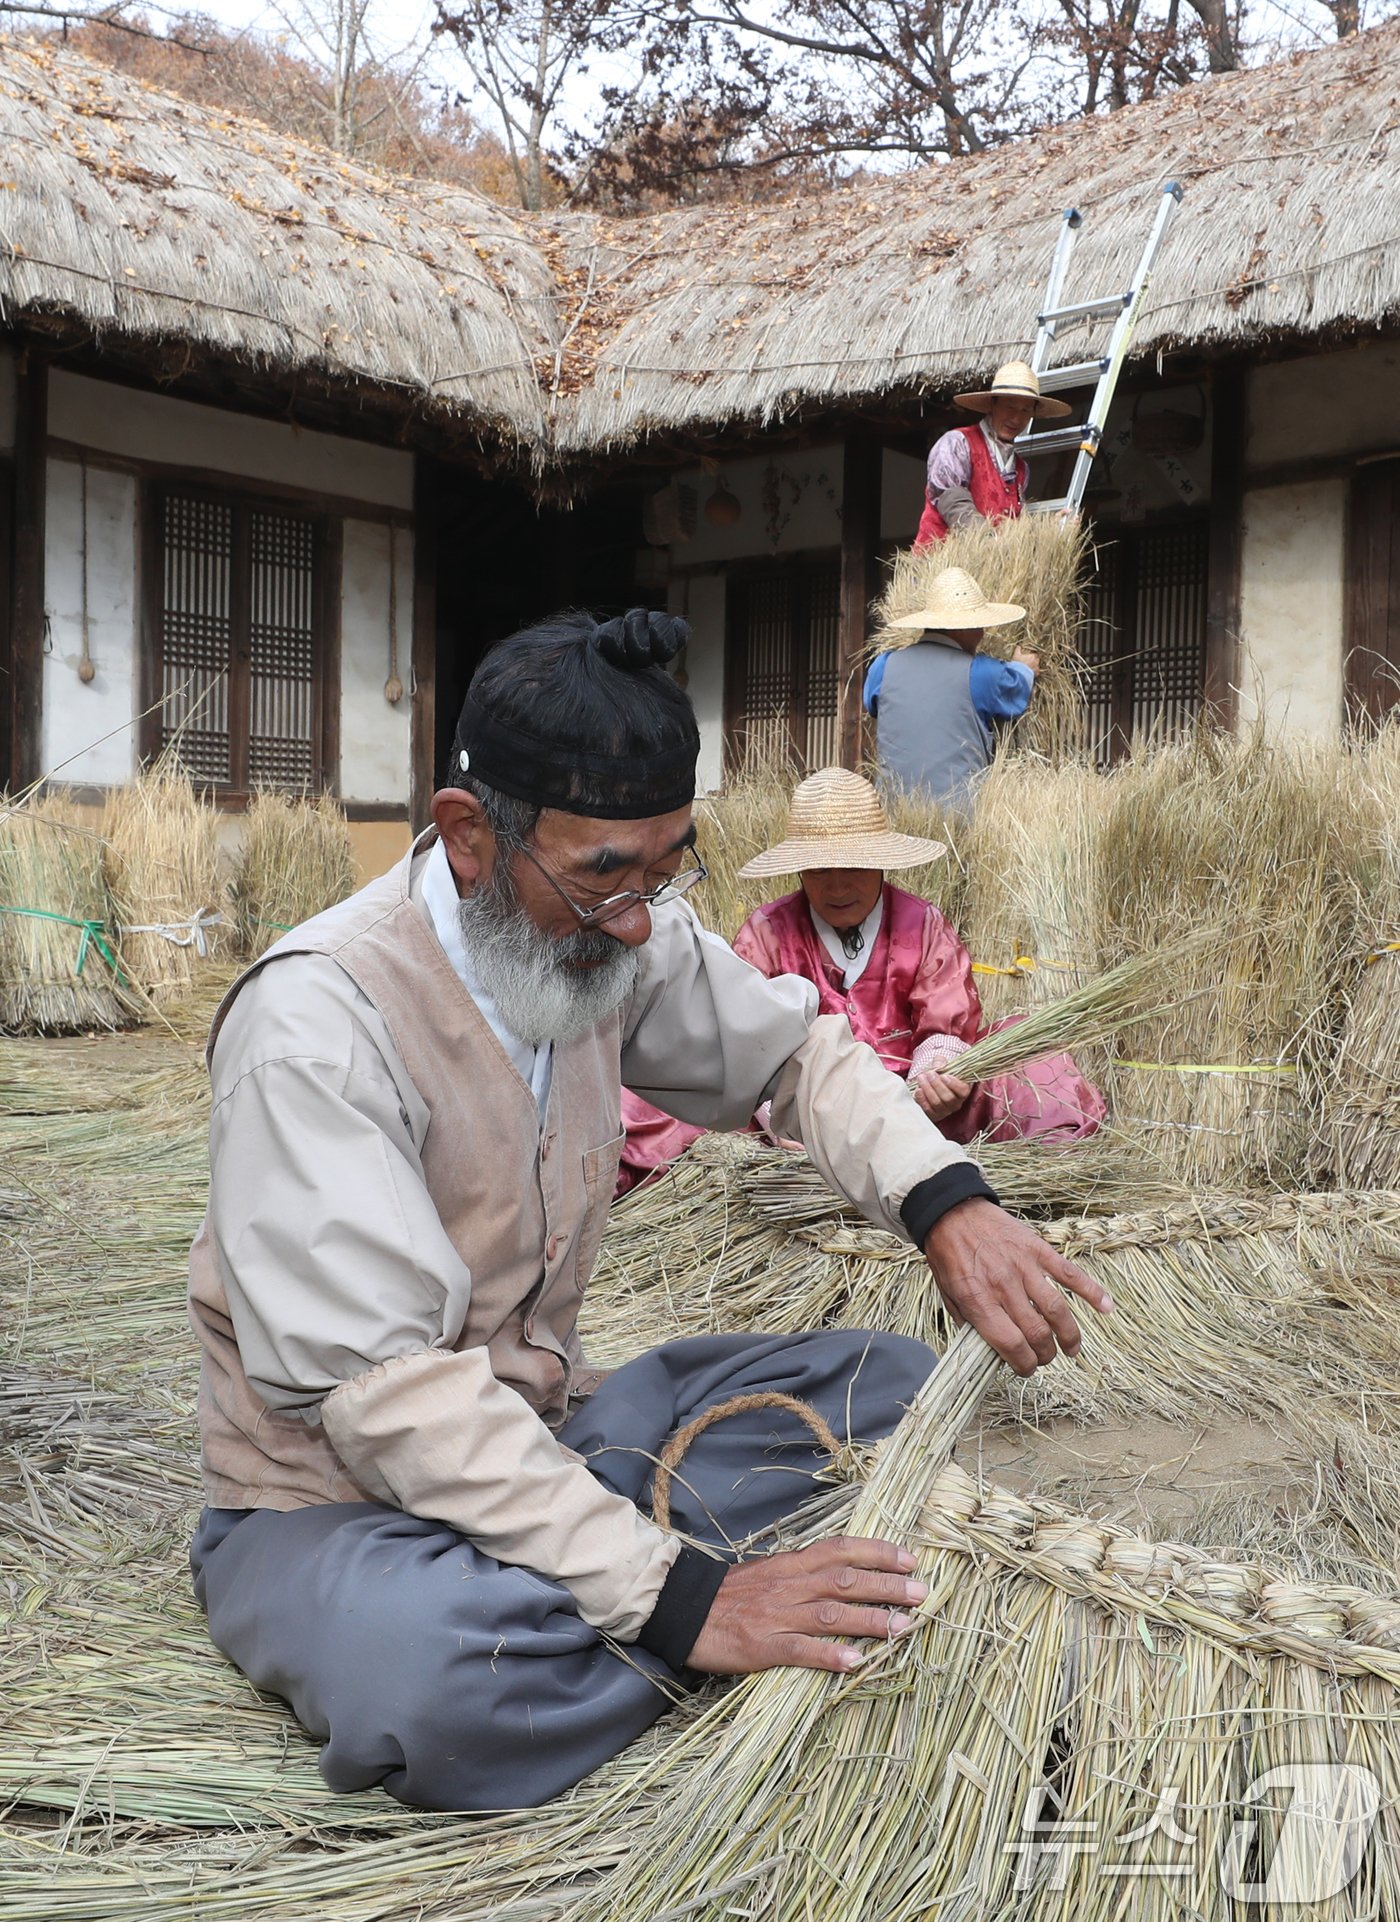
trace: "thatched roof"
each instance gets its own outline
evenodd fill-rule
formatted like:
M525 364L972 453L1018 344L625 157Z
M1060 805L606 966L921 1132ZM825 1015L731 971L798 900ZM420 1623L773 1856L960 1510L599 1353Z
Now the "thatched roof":
M260 367L401 392L416 409L449 410L481 425L493 440L543 442L544 413L538 363L552 364L555 303L551 276L539 251L508 211L466 191L432 183L389 180L248 121L178 100L50 44L6 38L0 45L0 203L0 318L62 317L83 322L101 342L169 343Z
M903 389L953 391L1030 344L1060 213L1075 204L1086 216L1074 259L1071 293L1104 294L1127 285L1164 180L1178 178L1188 195L1161 257L1134 351L1143 356L1179 343L1226 348L1388 321L1400 308L1400 23L1318 52L1193 85L1157 103L1046 132L1032 140L909 175L758 210L701 210L636 220L571 224L564 229L577 276L593 275L592 364L570 368L576 395L559 417L558 448L586 450L730 420L770 421L820 402L835 408ZM1084 356L1069 335L1065 359Z
M1160 262L1136 352L1184 344L1223 351L1377 327L1400 314L1400 22L1321 51L1195 85L1163 100L943 166L758 209L702 209L648 217L516 216L459 188L389 179L241 120L168 97L59 48L5 39L0 52L0 320L80 324L109 347L157 347L394 400L404 416L466 432L541 469L664 436L669 443L818 412L850 413L869 397L947 393L1027 344L1061 208L1076 203L1087 215L1075 262L1076 288L1100 293L1125 284L1164 178L1182 179L1188 199Z

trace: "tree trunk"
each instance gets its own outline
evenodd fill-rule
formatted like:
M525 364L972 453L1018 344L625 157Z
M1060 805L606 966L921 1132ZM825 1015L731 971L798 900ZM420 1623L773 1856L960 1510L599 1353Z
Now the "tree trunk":
M1212 74L1238 70L1242 64L1234 24L1231 20L1225 0L1188 0L1203 25L1206 42L1209 69Z

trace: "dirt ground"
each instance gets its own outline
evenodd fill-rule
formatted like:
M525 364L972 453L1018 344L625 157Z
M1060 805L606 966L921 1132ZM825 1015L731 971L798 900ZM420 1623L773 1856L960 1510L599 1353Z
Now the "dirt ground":
M1022 1493L1047 1497L1106 1518L1155 1539L1198 1539L1211 1512L1224 1512L1246 1492L1252 1502L1296 1505L1303 1490L1283 1439L1265 1425L1223 1415L1208 1424L1182 1428L1147 1415L1130 1424L1088 1428L1062 1418L1037 1427L986 1420L967 1434L956 1455L967 1469Z

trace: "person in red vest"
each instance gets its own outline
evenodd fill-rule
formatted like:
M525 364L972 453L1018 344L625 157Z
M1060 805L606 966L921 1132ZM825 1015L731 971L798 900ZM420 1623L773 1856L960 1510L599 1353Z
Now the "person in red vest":
M964 525L979 517L993 522L1021 515L1028 477L1028 463L1015 452L1014 443L1034 419L1064 418L1072 412L1068 404L1041 394L1037 375L1026 362L1015 361L999 367L989 390L955 395L956 405L983 416L977 424L950 430L937 441L929 454L925 504L915 543L916 550L946 538L950 528Z

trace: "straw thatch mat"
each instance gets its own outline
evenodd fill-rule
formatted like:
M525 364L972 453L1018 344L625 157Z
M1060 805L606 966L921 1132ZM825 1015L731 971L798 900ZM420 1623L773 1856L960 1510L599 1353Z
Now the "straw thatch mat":
M201 963L220 947L220 936L227 928L217 835L218 813L196 794L191 779L172 753L110 794L103 821L109 887L123 964L157 1009L185 1000Z
M0 806L0 1032L58 1034L119 1027L134 1018L136 1001L114 946L101 840L66 801L58 797Z
M1041 655L1032 705L1015 730L1019 745L1057 757L1084 749L1083 662L1076 644L1083 610L1084 575L1090 563L1090 543L1084 527L1049 516L1030 514L999 523L981 522L951 530L946 540L919 550L902 550L892 559L890 579L876 609L877 629L870 646L875 652L917 644L919 632L891 627L890 622L924 607L937 574L954 566L971 574L989 600L1025 607L1025 620L988 632L981 644L984 651L1006 658L1020 644Z
M232 886L239 943L245 954L260 955L285 932L345 898L355 889L356 871L353 846L345 816L331 797L323 793L313 798L266 791L256 794L246 813L243 841Z

